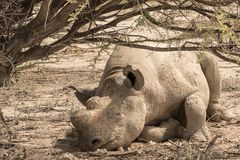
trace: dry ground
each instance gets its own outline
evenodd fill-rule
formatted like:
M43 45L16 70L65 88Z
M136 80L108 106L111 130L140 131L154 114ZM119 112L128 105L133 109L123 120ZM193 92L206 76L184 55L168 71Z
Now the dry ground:
M9 142L6 130L0 125L0 159L64 159L68 160L81 159L198 159L233 159L240 159L240 125L239 121L240 117L240 66L238 66L219 60L222 78L223 90L221 99L221 103L232 110L236 115L236 119L231 123L222 122L218 123L209 122L208 124L212 137L219 135L215 144L204 143L198 144L174 139L164 143L155 143L151 142L145 143L135 142L125 151L108 152L101 150L94 152L80 152L77 147L77 139L75 138L72 126L69 120L69 115L72 109L80 106L80 104L74 96L73 91L65 87L71 85L82 87L92 87L96 86L102 72L109 53L103 52L99 54L98 49L87 49L87 46L77 46L70 47L48 59L36 62L31 62L17 68L17 72L9 83L4 87L0 89L0 106L6 118L8 124L15 134Z

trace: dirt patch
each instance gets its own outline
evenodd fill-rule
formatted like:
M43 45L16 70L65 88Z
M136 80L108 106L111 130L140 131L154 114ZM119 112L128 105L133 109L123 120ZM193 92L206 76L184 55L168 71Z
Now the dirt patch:
M213 137L219 135L216 142L212 146L208 143L197 144L176 139L163 143L155 143L151 142L145 143L135 142L125 151L108 152L104 150L100 150L96 152L80 152L77 146L78 142L69 119L69 115L72 110L82 106L75 97L72 91L65 86L71 85L83 87L95 87L99 80L110 51L108 53L104 52L100 53L98 49L87 49L87 46L77 46L68 48L53 56L49 59L31 62L17 68L18 72L14 76L8 86L0 89L0 106L6 118L8 124L15 134L9 142L7 132L0 124L0 159L65 159L69 160L78 159L195 159L199 158L206 159L207 157L211 159L240 159L240 134L239 129L240 125L239 121L240 115L240 66L238 66L219 60L222 78L223 90L221 97L221 104L225 106L237 115L234 122L229 123L225 122L217 123L209 122L208 126Z

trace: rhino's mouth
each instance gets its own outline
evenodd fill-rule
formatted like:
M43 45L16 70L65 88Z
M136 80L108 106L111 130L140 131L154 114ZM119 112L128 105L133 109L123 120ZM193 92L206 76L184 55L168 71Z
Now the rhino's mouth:
M115 140L99 141L101 140L94 140L92 143L92 144L89 149L93 151L97 150L98 149L105 149L113 151L118 149L116 148L122 147L118 145Z
M108 150L117 150L118 146L115 144L114 143L114 142L115 141L111 140L107 142L100 147L100 148L104 148Z

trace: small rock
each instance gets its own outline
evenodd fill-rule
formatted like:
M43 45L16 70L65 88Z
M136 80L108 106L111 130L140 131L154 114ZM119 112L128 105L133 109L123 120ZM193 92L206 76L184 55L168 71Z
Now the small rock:
M105 149L97 149L97 150L93 152L89 152L87 153L91 156L99 156L107 154L108 150L107 152L107 149L103 148Z
M134 147L130 147L132 146L129 147L125 150L129 151L134 150Z
M99 153L106 153L107 151L108 150L104 148L102 149L98 149L94 152Z
M79 159L70 153L64 153L63 158L65 160L76 160Z
M138 152L136 153L141 154L143 151L141 149L136 151Z
M152 141L147 142L151 145L156 145L156 142Z
M119 147L118 146L117 151L124 151L123 147L121 147L123 146Z

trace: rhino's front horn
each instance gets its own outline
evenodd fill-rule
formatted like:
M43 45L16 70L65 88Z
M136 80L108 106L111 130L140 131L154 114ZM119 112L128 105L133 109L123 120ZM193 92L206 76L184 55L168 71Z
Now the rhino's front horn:
M123 73L131 82L133 88L138 91L142 89L144 85L144 78L142 74L139 70L139 69L132 67L134 66L128 65L127 66L123 68Z
M71 112L71 121L73 125L76 129L79 133L80 132L88 125L90 118L90 116L89 111L81 109L76 111L75 110L72 114Z

